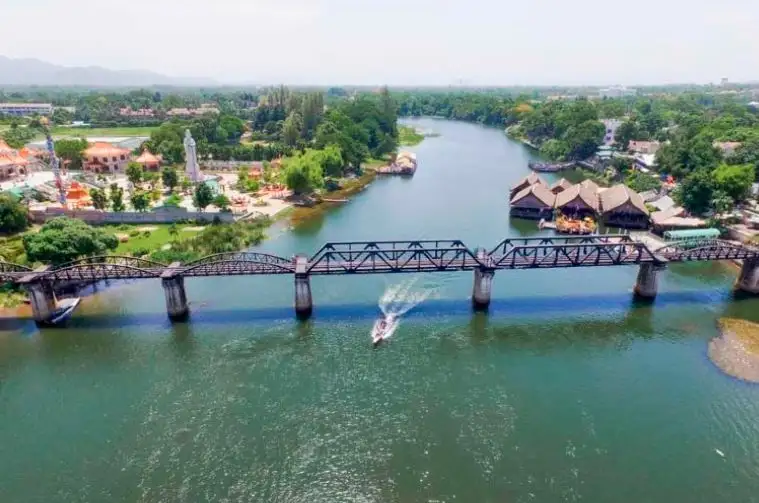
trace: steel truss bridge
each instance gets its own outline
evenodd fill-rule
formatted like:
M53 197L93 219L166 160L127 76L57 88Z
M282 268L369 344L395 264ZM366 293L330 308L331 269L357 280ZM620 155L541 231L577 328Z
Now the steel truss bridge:
M656 250L628 235L600 235L581 237L547 237L503 240L491 249L472 248L457 240L378 241L327 243L309 258L303 256L287 258L269 254L248 252L216 254L183 264L164 264L140 258L116 256L89 257L63 265L32 270L26 266L0 261L0 281L21 283L40 282L52 283L131 279L161 278L169 271L172 276L195 277L249 275L326 275L404 273L487 270L615 266L649 264L660 265L675 262L704 261L759 258L759 248L724 240L672 243Z

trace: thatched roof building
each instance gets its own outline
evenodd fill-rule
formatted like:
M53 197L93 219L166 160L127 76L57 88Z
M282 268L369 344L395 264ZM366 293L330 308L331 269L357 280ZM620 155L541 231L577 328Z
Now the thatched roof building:
M528 175L522 179L515 185L511 189L509 197L511 201L514 197L514 196L530 186L537 184L547 187L546 182L539 176L533 172Z
M564 178L562 178L550 186L550 190L555 194L558 194L568 189L573 186L571 183Z
M615 186L602 191L600 194L600 203L602 216L606 225L611 226L629 228L647 228L649 220L649 213L641 196L636 192L621 184Z
M563 214L577 218L583 218L589 216L595 216L599 210L599 195L591 189L580 185L574 185L556 195L555 207L563 212Z
M544 184L538 183L528 186L514 196L511 200L510 216L514 217L532 219L551 219L553 215L553 210L556 197Z
M589 189L596 193L600 192L600 188L598 184L593 181L589 179L585 179L579 184L581 187Z

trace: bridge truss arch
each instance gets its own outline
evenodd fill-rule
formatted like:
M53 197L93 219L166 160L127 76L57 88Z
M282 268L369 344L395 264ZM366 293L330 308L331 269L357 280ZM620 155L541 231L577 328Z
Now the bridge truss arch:
M655 253L664 257L671 261L697 261L714 260L747 259L759 257L759 248L727 240L713 239L695 242L691 241L682 241L670 243L655 250Z
M182 265L181 272L183 276L197 277L202 276L233 275L287 274L294 272L294 265L293 261L279 256L261 253L243 252L234 252L211 255Z

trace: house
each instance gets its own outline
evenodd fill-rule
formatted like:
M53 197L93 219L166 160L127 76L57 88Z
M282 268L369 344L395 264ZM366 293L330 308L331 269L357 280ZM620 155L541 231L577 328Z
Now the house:
M729 156L735 153L735 151L743 144L740 142L726 141L728 142L714 142L713 146L721 150L724 156Z
M201 116L208 113L215 114L219 114L220 112L218 108L210 104L203 104L198 108L174 108L167 111L166 114L171 117L192 117Z
M552 218L556 197L544 184L536 183L528 186L518 193L511 200L510 215L512 217L538 220Z
M600 186L593 181L589 179L584 179L579 185L584 188L588 188L589 189L595 193L598 193L600 190Z
M545 181L533 172L528 175L521 180L515 185L511 188L509 199L513 199L515 195L521 192L526 188L532 185L537 184L547 187L547 185Z
M53 106L49 103L0 103L0 115L25 116L31 116L37 114L37 115L46 116L52 115L53 111Z
M633 159L634 167L644 173L647 173L653 170L657 167L656 158L655 154L636 154Z
M84 170L96 173L124 173L127 165L131 157L131 152L129 149L118 147L106 142L95 142L88 147L84 152L85 159L83 165Z
M683 216L685 212L683 207L673 206L667 209L655 212L651 214L651 220L654 232L661 234L667 231L673 230L702 228L707 226L707 222L701 219Z
M119 115L127 117L155 117L155 111L150 108L142 108L138 110L134 110L129 107L124 107L119 110Z
M17 175L24 175L29 172L31 164L36 161L34 152L26 148L18 150L12 148L0 137L0 179L7 179Z
M666 195L662 197L652 201L649 204L654 207L659 211L663 211L667 210L676 206L675 202L670 196Z
M628 147L628 151L639 154L655 154L661 148L661 143L657 141L633 141L635 140L629 142Z
M550 191L556 195L560 193L573 186L570 182L563 178L562 178L550 186Z
M561 211L564 215L576 218L595 217L599 209L599 196L595 191L588 187L584 187L580 185L573 185L556 196L555 204L555 208Z
M644 229L648 227L649 219L649 213L642 198L639 194L622 184L619 184L600 192L600 203L601 215L605 225L611 227L634 228Z
M616 131L623 122L623 120L617 119L604 119L600 122L604 123L605 129L604 144L608 146L612 145L615 140Z
M142 165L143 169L147 171L155 171L159 170L162 160L161 156L153 155L149 150L145 149L143 153L134 161Z

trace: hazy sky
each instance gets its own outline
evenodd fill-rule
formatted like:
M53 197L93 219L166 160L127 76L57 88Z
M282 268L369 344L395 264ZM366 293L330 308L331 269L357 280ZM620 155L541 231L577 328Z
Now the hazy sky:
M759 80L759 0L638 0L626 2L595 0L269 0L0 0L1 31L0 54L11 57L31 57L69 66L97 65L115 69L147 69L170 75L211 77L223 83L360 84L466 84L470 85L559 84L619 84L685 82L717 82L723 76L733 81Z

